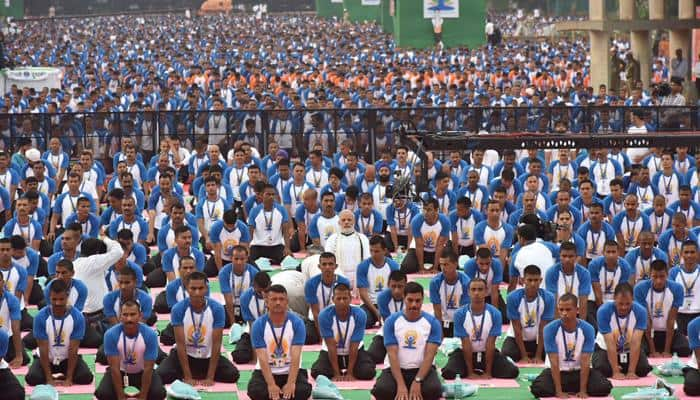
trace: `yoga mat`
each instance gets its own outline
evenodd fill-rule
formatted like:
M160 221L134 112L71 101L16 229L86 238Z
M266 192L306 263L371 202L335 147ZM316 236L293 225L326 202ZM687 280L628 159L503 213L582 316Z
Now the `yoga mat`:
M95 390L94 382L88 385L74 385L67 387L57 386L55 387L58 393L67 395L72 394L93 394ZM26 395L30 395L33 391L34 387L27 385L24 386Z
M657 377L652 375L647 376L642 378L618 380L610 379L610 381L613 385L613 387L644 387L653 385L657 382Z
M97 349L83 348L79 348L78 350L78 354L83 355L96 355L97 351Z
M98 364L100 363L95 363L95 373L98 374L105 374L108 367L104 365Z
M494 378L490 379L469 379L461 378L462 382L471 384L479 386L481 388L520 388L519 383L514 379L498 379ZM446 380L445 383L454 383L454 380Z
M241 400L250 400L249 396L247 395L247 391L242 391L244 390L237 389L236 394L238 399Z
M254 371L256 368L256 364L254 363L242 364L238 364L234 363L234 364L239 371Z
M671 357L667 358L648 358L648 361L651 366L659 366L665 363L672 361ZM686 358L679 357L680 361L684 363L685 363L690 360L690 357Z
M612 396L602 397L590 397L589 395L589 398L597 400L614 400L616 399ZM561 400L555 397L550 397L552 398L540 398L540 400ZM570 398L575 398L575 394L570 394Z
M303 259L307 257L307 253L305 252L297 252L292 254L294 258L299 259Z
M172 317L171 314L161 314L157 313L157 320L160 321L170 321Z
M216 292L214 293L210 293L210 297L214 300L218 302L223 305L224 303L225 305L225 299L222 293Z
M515 364L520 368L543 368L544 366L544 361L540 363L530 363L521 361Z
M208 387L202 386L195 386L195 389L201 392L216 393L220 393L229 392L229 393L238 391L237 385L234 383L222 383L217 382L212 386Z
M375 379L370 380L359 380L343 382L341 381L335 381L333 382L339 389L344 390L370 390L374 387ZM312 386L316 386L316 382L313 380L311 380Z
M322 350L322 346L321 344L318 344L314 345L304 345L302 349L303 352L319 352Z
M155 299L161 292L165 291L165 288L161 287L156 287L158 288L150 288L149 291L150 296L155 300Z
M19 368L15 369L10 369L10 370L13 374L17 376L21 375L22 376L27 374L28 373L29 365L25 366L23 366Z

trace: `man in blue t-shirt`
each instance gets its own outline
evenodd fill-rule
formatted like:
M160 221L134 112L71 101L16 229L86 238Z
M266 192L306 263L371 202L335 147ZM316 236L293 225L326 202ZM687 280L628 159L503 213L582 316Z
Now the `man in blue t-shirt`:
M378 294L377 299L377 307L384 323L394 313L403 311L404 305L404 290L407 283L407 278L405 274L399 270L395 270L390 273L388 281L388 287ZM383 336L380 331L373 338L369 348L368 352L377 365L383 363L386 355L386 349L384 343Z
M495 341L501 335L502 323L502 317L497 308L485 302L485 298L487 294L487 284L484 279L476 278L470 282L468 287L470 303L459 308L454 314L454 336L461 339L462 348L456 350L450 354L447 364L441 373L444 379L453 379L458 375L472 379L483 378L487 379L492 378L512 379L518 377L519 369L501 353L496 349Z
M160 376L164 384L169 384L178 379L190 385L212 386L214 382L229 383L235 383L239 377L239 373L236 367L226 358L221 356L221 347L225 316L224 306L207 296L208 290L208 280L205 273L197 271L189 275L186 282L186 287L189 297L177 303L172 310L172 323L175 334L176 344L167 357L161 363L156 371Z
M524 268L524 288L517 289L509 294L507 298L507 311L511 326L501 349L504 356L509 357L516 362L524 359L533 364L538 363L544 360L544 339L543 334L544 328L554 317L554 311L555 299L552 293L540 287L543 279L540 268L535 265L530 265Z
M319 325L324 344L318 358L311 367L311 374L313 378L323 375L334 380L346 381L361 380L372 380L375 376L375 363L363 347L363 339L365 330L366 318L365 312L361 308L351 305L351 292L350 287L342 283L336 283L333 293L333 305L325 308L319 315Z
M383 399L422 398L426 400L438 400L442 394L442 387L434 365L435 356L442 339L442 331L439 321L429 314L422 311L424 296L424 289L418 282L408 282L404 290L404 300L405 306L401 312L394 313L385 321L384 330L384 342L388 355L388 367L383 370L377 379L371 393L376 399Z
M448 218L444 214L440 213L440 207L437 199L431 198L424 202L423 213L415 216L411 222L411 227L413 242L409 244L409 249L401 266L401 270L406 274L417 273L433 273L437 272L436 258L442 251L450 237L451 225ZM425 268L426 264L431 268Z
M686 396L700 396L700 372L698 369L698 358L700 358L700 318L696 318L688 324L688 336L690 348L692 351L692 356L687 366L683 369L684 377L684 382L683 389Z
M614 300L599 307L597 313L598 331L595 350L592 356L592 367L601 372L605 377L616 379L633 379L647 376L652 369L644 352L641 347L642 339L647 328L647 313L644 307L634 301L632 286L627 282L622 282L616 286L614 293Z
M590 367L591 355L594 351L595 337L595 332L593 327L585 321L577 318L579 301L575 295L568 292L559 297L557 308L560 318L549 323L544 329L545 349L547 356L545 363L546 367L531 384L530 391L537 398L551 397L564 398L568 397L568 393L576 393L578 398L584 398L590 396L601 397L608 396L612 389L612 383L599 371Z
M0 393L2 393L2 398L8 400L25 400L25 390L16 377L10 368L2 368L0 371ZM8 359L7 352L11 347L9 343L10 339L7 332L0 328L0 358Z
M139 390L137 397L156 400L165 398L166 392L159 375L154 372L154 367L158 354L158 344L157 333L141 322L143 318L140 305L135 300L125 300L120 307L120 323L115 325L106 332L104 338L104 351L110 364L94 395L100 400L115 400L126 396L125 391L126 387L134 387ZM133 394L127 397L136 397Z
M252 278L252 282L250 287L243 291L240 297L240 308L243 321L249 326L249 331L242 334L234 349L231 354L232 360L237 364L245 364L254 361L256 353L252 345L250 333L254 322L267 312L266 297L271 284L270 276L264 272L259 272Z
M248 384L247 393L251 400L288 399L310 399L312 388L308 381L307 371L301 368L301 354L306 336L305 327L303 319L295 313L289 312L287 291L284 286L275 284L271 286L268 292L266 303L269 311L254 322L251 334L252 339L258 361L256 367Z
M93 380L93 375L85 362L77 352L85 332L85 320L81 312L75 308L68 305L68 287L63 281L57 280L51 285L50 294L50 304L39 311L34 320L33 334L37 341L39 350L39 357L34 359L25 378L26 383L32 386L47 384L54 386L69 386L73 384L84 385L90 384ZM62 379L55 378L53 374L62 374Z

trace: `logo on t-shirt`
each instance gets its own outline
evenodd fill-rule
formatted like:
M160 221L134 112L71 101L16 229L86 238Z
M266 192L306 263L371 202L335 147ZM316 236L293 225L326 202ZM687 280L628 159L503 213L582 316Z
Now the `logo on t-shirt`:
M404 344L403 348L408 349L416 349L416 345L418 341L419 337L419 335L417 331L413 330L409 330L404 333L404 337L403 340Z
M382 276L377 276L375 279L375 292L381 292L384 288L384 277Z

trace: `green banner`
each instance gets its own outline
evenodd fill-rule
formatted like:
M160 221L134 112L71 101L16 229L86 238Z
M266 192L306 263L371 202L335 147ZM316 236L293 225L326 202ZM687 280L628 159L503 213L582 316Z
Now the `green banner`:
M316 0L316 8L318 17L330 18L335 17L342 18L343 12L343 5L342 0Z
M456 47L463 46L474 47L482 45L486 42L484 30L486 15L486 0L416 0L412 1L396 1L396 11L394 19L394 32L398 46L404 48L427 48L435 45L432 17L426 18L426 13L432 14L438 12L443 20L442 29L442 42L447 47ZM459 15L452 19L453 15Z
M380 6L381 0L343 0L343 6L348 12L350 21L355 22L363 22L367 21L371 22L373 21L379 23L381 19L381 11Z

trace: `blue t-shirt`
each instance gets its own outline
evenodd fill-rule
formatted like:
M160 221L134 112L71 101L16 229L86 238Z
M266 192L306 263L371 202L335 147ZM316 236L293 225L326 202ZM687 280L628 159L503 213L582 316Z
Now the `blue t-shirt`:
M442 341L442 329L439 321L432 315L422 311L417 320L412 321L407 318L404 312L397 312L386 318L383 330L383 338L385 347L394 346L398 346L398 355L399 365L401 369L412 369L419 368L424 358L425 350L425 346L429 343L440 345Z
M628 352L633 332L635 330L645 331L647 327L647 313L644 307L633 301L631 311L625 316L618 316L614 303L610 302L600 306L597 311L597 319L599 334L601 336L612 333L617 344L617 352ZM599 337L596 342L602 349L607 350L606 344L603 338Z
M243 292L248 288L253 286L253 280L259 270L250 264L245 264L243 273L239 275L234 272L233 264L229 263L224 266L220 271L218 275L221 293L224 294L231 294L233 297L234 305L240 305L240 298Z
M628 282L630 277L633 272L627 262L619 256L614 271L609 270L606 265L605 256L601 256L594 259L589 263L588 267L591 277L591 283L600 283L603 296L603 301L612 301L615 289L615 288L619 283Z
M394 299L390 288L386 288L377 295L377 302L378 310L382 318L386 321L387 318L394 313L403 311L404 304L403 299L399 300Z
M104 343L104 352L107 357L119 356L120 362L120 370L130 374L139 373L143 371L145 361L156 361L159 347L157 334L153 329L142 323L138 324L138 332L135 337L131 337L125 334L122 323L115 325L106 331L103 339Z
M554 295L556 299L567 293L572 293L578 297L583 296L588 296L592 293L591 276L589 271L584 267L578 264L575 265L573 274L569 275L565 274L560 262L547 270L545 278L545 288Z
M444 237L447 241L450 237L451 226L448 218L443 214L439 214L437 222L435 224L431 225L426 222L423 214L418 214L411 220L411 230L414 238L423 238L423 243L424 251L429 252L435 252L438 241L440 237Z
M339 275L335 275L334 281L330 287L326 286L322 281L322 274L318 274L307 281L305 285L305 300L310 305L318 304L322 310L323 309L332 304L333 288L337 283L343 283L350 287L350 283L347 278Z
M105 318L117 317L120 313L121 301L121 290L116 290L108 293L103 299L103 310ZM135 289L135 296L134 300L139 304L143 318L147 319L151 317L153 306L153 301L149 294L144 291L139 289Z
M468 338L472 343L472 352L482 352L486 351L486 342L489 337L500 337L502 328L502 316L499 310L490 304L486 303L485 308L480 314L472 313L471 306L463 306L455 312L454 319L454 336L461 339Z
M72 279L69 288L68 305L72 306L82 312L87 296L88 292L87 286L80 280L76 279ZM46 304L50 304L50 289L53 283L57 279L53 279L47 283L44 289L44 296Z
M322 339L335 338L337 345L337 350L339 355L348 355L351 343L362 343L364 335L367 315L360 307L350 306L350 312L346 320L340 320L337 315L336 307L333 305L322 310L319 314L318 321Z
M509 320L513 321L517 320L521 322L523 341L530 341L537 340L540 322L543 321L547 322L552 321L554 317L555 301L554 295L550 292L544 289L538 289L537 296L532 301L528 301L525 288L520 288L512 292L508 295L506 300L507 310L507 316Z
M562 319L556 319L545 326L543 334L544 340L544 349L547 354L547 358L546 365L549 366L549 358L552 354L556 354L559 359L560 371L573 371L581 369L581 357L582 353L590 354L594 352L595 338L595 331L592 325L585 321L581 320L577 320L577 325L574 331L570 332L563 328Z
M292 346L303 346L306 338L306 331L304 323L301 317L292 312L288 312L286 321L280 326L274 326L269 318L269 314L265 314L254 322L251 331L251 338L252 344L255 349L267 349L268 360L258 360L258 363L265 362L270 366L273 375L281 375L288 374L292 360L291 355ZM279 340L280 345L276 342Z

